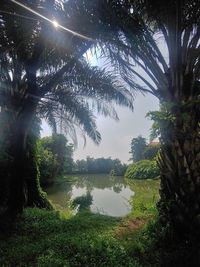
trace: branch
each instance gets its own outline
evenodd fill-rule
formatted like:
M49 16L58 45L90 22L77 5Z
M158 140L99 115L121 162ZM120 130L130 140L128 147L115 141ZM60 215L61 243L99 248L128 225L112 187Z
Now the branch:
M153 93L156 93L157 90L144 78L136 71L131 68L128 69L139 78L151 89ZM151 92L150 89L149 92Z
M182 61L185 66L187 63L187 58L188 48L187 50L188 46L189 40L192 29L192 26L188 27L187 27L184 32L182 44Z
M155 78L151 72L147 67L148 66L144 66L141 62L138 62L140 61L135 59L135 61L147 74L157 86L158 87L159 87L159 83L156 78ZM128 63L132 66L134 66L130 63Z
M155 42L155 41L149 31L145 25L144 26L145 30L147 39L146 42L151 44L152 48L155 49L155 50L157 54L157 58L161 64L165 73L168 71L168 66L163 56L160 51L160 50Z

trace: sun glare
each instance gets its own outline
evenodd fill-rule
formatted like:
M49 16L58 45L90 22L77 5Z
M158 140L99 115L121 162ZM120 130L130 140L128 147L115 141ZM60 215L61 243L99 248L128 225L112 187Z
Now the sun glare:
M79 33L69 29L61 25L55 20L51 21L48 17L44 16L36 11L27 6L16 0L10 0L10 1L23 8L34 14L43 19L51 23L52 23L52 25L56 28L60 27L59 28L64 30L80 38L88 40L92 40L92 41L94 40L89 37L85 36ZM1 0L0 1L1 3Z
M53 26L56 28L60 25L58 23L55 19L54 21L52 21Z

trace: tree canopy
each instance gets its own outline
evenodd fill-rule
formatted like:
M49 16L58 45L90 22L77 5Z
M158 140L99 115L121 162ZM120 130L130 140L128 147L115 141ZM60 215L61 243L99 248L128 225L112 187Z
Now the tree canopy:
M140 135L137 137L132 139L131 144L131 151L129 152L131 155L131 160L133 160L133 162L136 162L141 160L144 159L144 151L147 145L146 143L146 139Z
M76 127L80 128L82 134L86 133L97 145L101 138L96 126L95 118L93 113L94 109L104 115L119 119L112 104L115 103L132 108L132 95L123 84L119 82L116 76L106 71L89 65L84 55L95 41L93 37L88 35L81 26L76 23L76 19L72 3L70 9L67 3L56 1L25 1L6 1L1 1L0 24L0 66L1 70L0 91L0 102L2 118L8 117L8 123L7 130L2 132L2 140L8 147L0 146L1 151L5 150L13 160L9 162L10 166L2 178L10 188L4 188L5 193L4 202L12 214L21 211L26 201L29 205L45 207L44 197L40 200L40 190L38 177L35 144L35 139L29 139L31 125L36 115L47 120L56 132L57 125L74 136ZM55 18L59 21L56 28L54 23ZM28 140L32 140L32 145ZM23 190L26 185L27 189Z

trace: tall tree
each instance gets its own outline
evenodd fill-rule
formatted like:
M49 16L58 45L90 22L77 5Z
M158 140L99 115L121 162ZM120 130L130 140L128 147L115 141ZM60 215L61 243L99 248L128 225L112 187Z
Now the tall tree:
M169 231L169 237L187 240L200 238L200 223L199 219L200 209L200 162L199 121L200 109L199 103L200 85L199 81L200 73L200 19L200 8L199 1L185 0L170 1L126 0L85 1L75 0L76 4L85 12L85 16L92 20L94 26L96 21L101 21L104 28L102 36L106 43L103 50L111 59L113 65L118 67L123 78L132 88L143 93L150 93L159 99L166 107L169 120L162 120L161 137L161 150L159 162L161 173L161 188L160 192L161 198L159 203L160 221ZM87 9L82 8L87 2Z
M0 84L1 94L0 103L2 112L9 116L8 133L2 139L8 141L6 149L12 159L9 163L8 173L1 178L2 182L6 176L9 186L7 200L8 213L15 213L22 210L27 198L29 204L42 207L47 206L41 193L37 175L34 148L34 141L28 142L28 136L35 114L39 113L50 121L55 128L58 117L79 125L97 144L100 140L100 135L96 128L95 120L90 106L86 100L91 98L98 108L106 115L111 115L117 119L116 111L108 108L106 101L110 103L114 102L132 108L132 97L128 90L119 84L113 75L89 66L83 56L94 40L85 36L84 28L82 35L66 28L73 23L76 31L80 31L81 27L76 23L76 19L70 11L66 9L64 4L58 1L27 1L3 1L1 2L0 25L0 59L1 75ZM56 28L52 22L55 17L59 18L59 22L63 26ZM31 173L27 174L26 162L31 166L35 165Z
M42 138L37 141L37 157L39 162L40 182L44 185L49 183L53 183L55 179L57 176L61 176L67 173L72 173L73 163L73 145L68 145L68 141L64 135L60 134L54 134L54 135Z
M130 154L131 152L132 157L131 159L135 162L139 161L143 159L144 159L144 153L146 146L147 148L146 139L144 138L140 135L137 137L132 139L131 144L131 149Z
M161 223L168 229L168 233L171 238L191 241L200 237L200 223L199 219L200 209L200 184L199 180L200 174L200 165L199 156L200 150L199 121L200 109L199 100L200 86L199 82L200 72L199 47L200 37L200 6L198 1L149 1L145 0L141 1L127 1L108 1L107 7L108 13L103 15L110 24L115 36L118 40L111 41L108 51L114 62L120 65L121 74L131 87L144 93L147 92L152 94L158 98L161 103L165 103L167 112L171 119L167 121L163 120L161 131L161 151L159 160L159 164L161 172L161 183L159 209ZM166 50L166 55L161 51ZM134 68L135 64L138 68Z

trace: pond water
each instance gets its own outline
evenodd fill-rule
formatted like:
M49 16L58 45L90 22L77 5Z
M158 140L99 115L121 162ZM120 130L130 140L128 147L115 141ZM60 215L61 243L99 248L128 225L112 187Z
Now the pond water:
M85 204L89 207L92 212L97 213L113 216L119 217L127 215L131 210L131 206L129 202L130 198L135 194L130 188L126 182L123 177L111 177L107 175L79 175L71 181L73 182L65 182L57 183L45 189L48 195L48 197L54 204L66 209L72 201L76 201L82 199ZM84 198L79 198L82 196Z

